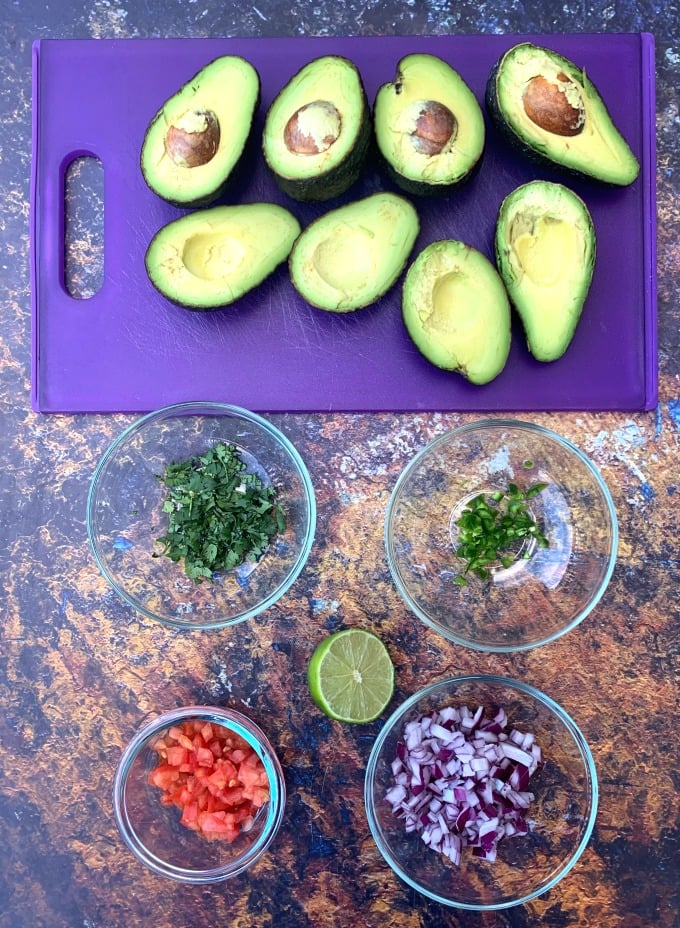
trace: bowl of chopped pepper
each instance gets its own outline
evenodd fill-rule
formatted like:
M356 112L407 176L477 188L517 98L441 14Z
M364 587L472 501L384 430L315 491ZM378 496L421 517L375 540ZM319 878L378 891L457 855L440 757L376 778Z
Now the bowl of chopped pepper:
M281 825L285 803L285 783L281 765L266 735L254 722L240 712L226 708L191 706L170 711L144 724L123 751L114 777L113 800L115 819L124 842L134 855L153 872L179 882L202 884L221 882L248 869L266 852Z
M404 882L433 901L460 909L490 911L523 904L548 891L569 873L584 851L592 834L598 806L598 779L592 755L583 734L566 711L551 698L527 683L492 675L471 675L439 680L408 698L387 720L374 743L367 765L364 794L366 814L373 838L384 859Z
M488 419L446 431L419 452L399 476L392 492L385 520L386 557L394 582L405 603L426 624L454 643L484 651L509 652L535 647L554 640L574 628L595 608L607 587L615 565L618 542L617 518L610 492L593 462L571 442L544 427L516 420Z
M122 599L145 616L175 627L208 629L232 625L261 613L284 596L306 563L314 537L316 518L315 494L307 468L291 441L270 421L245 409L221 403L193 402L169 406L142 417L126 429L106 451L93 474L87 502L87 527L91 548L101 572Z

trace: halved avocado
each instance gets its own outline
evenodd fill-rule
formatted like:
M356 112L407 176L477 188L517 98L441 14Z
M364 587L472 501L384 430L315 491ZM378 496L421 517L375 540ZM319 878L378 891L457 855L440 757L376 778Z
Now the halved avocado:
M419 217L413 205L401 195L381 192L332 210L315 220L304 230L295 244L289 259L291 282L304 299L313 306L333 312L344 313L365 307L375 302L394 285L405 266L419 232Z
M214 310L234 302L258 285L286 260L300 231L298 220L283 207L270 203L252 203L232 206L217 206L204 210L188 213L162 227L152 239L145 256L145 264L150 281L169 300L192 310Z
M385 161L388 172L396 184L409 193L417 195L448 194L459 184L469 178L480 161L485 146L485 129L482 111L475 95L460 75L441 58L428 54L410 54L398 62L394 80L381 86L376 95L373 116L377 145Z
M533 181L515 189L504 200L499 211L495 235L496 263L511 300L522 321L529 350L539 361L552 361L562 356L570 344L582 313L593 275L596 253L596 237L592 218L586 205L578 195L563 185L541 181Z
M485 384L498 376L506 364L511 343L511 309L503 283L493 264L479 251L460 241L444 240L429 244L417 257L408 270L403 286L402 310L405 326L413 342L426 359L439 368L458 373L474 384Z
M342 195L357 180L364 166L371 138L370 114L362 78L355 64L342 56L323 56L310 61L293 76L274 99L266 115L263 136L263 151L266 162L279 186L286 194L300 201L323 201Z
M583 70L570 60L549 49L526 42L514 46L498 59L489 77L486 92L487 109L495 124L513 146L534 159L614 185L627 186L638 177L639 164L628 144L615 125L597 89Z
M195 207L209 204L220 196L241 157L250 133L260 98L260 78L255 68L242 57L229 55L211 61L167 100L154 116L146 131L141 151L141 169L147 185L163 199L182 207Z

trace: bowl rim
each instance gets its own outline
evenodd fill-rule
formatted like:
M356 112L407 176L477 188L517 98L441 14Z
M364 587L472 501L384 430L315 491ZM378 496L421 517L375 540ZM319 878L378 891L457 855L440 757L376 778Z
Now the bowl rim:
M196 884L217 883L237 875L249 868L264 854L276 835L282 823L286 799L286 787L282 766L272 745L263 730L251 719L234 708L193 705L177 708L156 716L141 725L125 747L118 762L113 781L112 794L114 816L122 841L138 860L154 873L177 882ZM241 856L225 865L204 870L194 870L170 864L150 851L138 837L126 810L125 791L128 776L136 759L142 750L150 746L151 739L159 732L179 722L196 718L222 725L234 731L250 744L262 761L268 776L271 797L266 810L266 820L257 841Z
M237 405L211 401L189 401L165 406L141 416L126 427L111 443L100 458L91 477L86 504L86 524L89 546L99 570L117 595L136 611L150 619L170 627L201 631L232 626L262 613L283 597L293 584L306 564L315 538L317 514L315 491L308 469L299 452L282 431L265 417ZM180 617L161 616L137 601L111 573L98 546L93 527L94 513L100 481L109 463L120 449L134 436L152 422L201 415L224 415L249 422L263 429L283 447L296 469L304 489L308 515L304 539L295 561L283 581L261 602L233 616L216 618L208 622L193 623Z
M374 742L366 768L364 784L364 808L370 832L379 851L387 863L406 884L433 901L458 909L481 911L497 911L526 903L550 890L570 872L581 856L591 838L597 816L599 801L599 787L597 771L592 753L585 737L576 723L561 705L545 693L528 683L495 674L474 673L441 679L433 682L410 696L388 717ZM578 845L568 860L546 885L514 899L497 903L485 904L466 903L448 899L423 887L407 873L389 852L382 838L374 810L373 784L382 747L396 725L419 701L451 686L470 682L505 686L530 696L540 702L559 718L571 735L584 762L584 769L590 788L590 810L587 822Z
M550 429L537 424L517 419L492 417L478 420L448 429L421 448L403 468L393 487L385 513L383 538L388 567L396 588L408 607L424 624L453 643L486 653L511 653L529 650L555 641L579 625L599 603L609 584L617 561L619 541L618 518L611 493L598 468L590 458L569 440ZM391 525L395 508L403 486L425 457L439 446L466 432L491 428L513 428L537 433L571 451L593 476L606 504L611 526L612 541L607 564L599 585L588 602L570 622L557 631L532 641L508 645L475 641L442 626L424 611L412 596L403 582L392 551Z

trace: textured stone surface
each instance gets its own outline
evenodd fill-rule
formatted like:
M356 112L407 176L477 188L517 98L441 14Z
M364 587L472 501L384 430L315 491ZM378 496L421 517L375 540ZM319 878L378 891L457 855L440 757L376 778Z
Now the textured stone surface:
M0 299L3 309L0 337L0 583L3 620L0 631L0 927L8 928L104 928L233 926L298 928L480 926L674 928L680 921L680 809L678 699L680 632L678 601L678 453L680 449L680 171L678 89L680 81L680 16L677 3L546 2L533 14L524 3L385 2L219 4L168 0L43 3L21 0L0 8L0 181L2 190ZM89 478L100 455L129 419L121 416L38 416L30 411L28 220L30 153L30 45L37 37L91 37L519 32L651 30L657 39L660 403L652 414L535 415L532 420L562 433L593 458L611 489L620 520L620 556L610 585L598 607L578 629L550 646L517 657L486 655L454 648L419 624L400 601L388 574L381 538L385 506L396 477L415 452L445 429L475 417L454 415L276 416L309 464L319 505L319 530L310 561L290 593L263 616L231 630L192 635L170 631L130 613L101 579L88 549L84 515ZM491 671L521 678L548 692L573 715L592 747L601 783L600 810L591 844L567 879L532 904L490 916L444 909L408 890L388 869L371 840L362 807L363 770L380 722L356 730L327 721L312 707L304 677L313 647L328 631L356 624L381 633L396 663L398 686L394 703L434 679L459 672ZM148 875L120 843L112 817L111 781L121 749L145 716L195 701L242 708L265 728L281 757L289 790L284 824L271 850L248 875L212 888L186 888Z

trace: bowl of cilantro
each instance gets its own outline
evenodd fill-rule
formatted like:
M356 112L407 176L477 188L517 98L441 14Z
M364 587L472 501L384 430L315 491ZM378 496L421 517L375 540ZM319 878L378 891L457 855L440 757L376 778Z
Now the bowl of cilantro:
M407 606L428 626L457 644L488 652L510 652L532 648L554 640L577 626L598 604L610 580L616 560L618 541L617 517L610 493L594 463L570 441L543 427L511 419L487 419L447 431L423 448L407 465L394 486L387 509L384 537L388 564L396 586Z
M87 531L95 562L113 589L126 603L145 616L171 626L185 628L220 628L251 618L272 606L287 592L305 565L313 542L316 522L315 494L306 465L289 439L268 419L236 406L210 402L190 402L168 406L144 416L125 429L104 454L92 477L87 503Z

